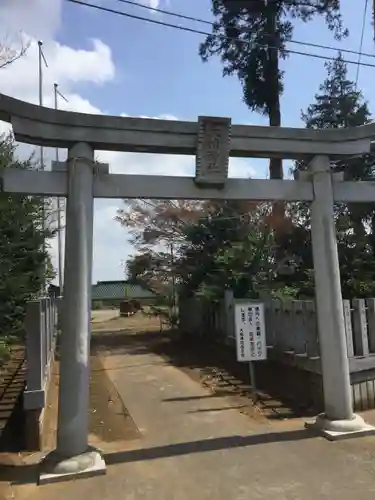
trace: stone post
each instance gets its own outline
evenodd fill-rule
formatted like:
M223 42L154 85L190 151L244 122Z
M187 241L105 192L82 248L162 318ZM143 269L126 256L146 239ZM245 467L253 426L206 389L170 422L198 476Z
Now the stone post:
M329 158L325 156L316 156L310 164L310 172L312 176L313 188L315 197L311 207L311 226L317 312L321 365L323 382L325 413L318 416L314 425L323 431L328 438L338 438L340 435L369 429L361 418L353 414L349 368L346 345L345 326L341 290L340 273L334 217L332 181L332 176L330 169Z
M97 472L106 468L98 452L88 447L88 412L89 404L91 313L91 285L93 250L93 192L94 170L94 151L87 143L77 143L68 151L68 192L66 214L65 260L64 279L64 294L62 308L62 333L60 339L60 375L57 444L57 450L47 457L44 469L46 473L41 479L45 482L56 480L56 476Z
M44 385L44 366L42 348L43 350L43 341L42 336L43 332L41 323L42 313L41 300L33 300L28 302L26 313L26 347L28 368L27 369L26 387L23 396L24 409L27 410L43 407L45 402Z

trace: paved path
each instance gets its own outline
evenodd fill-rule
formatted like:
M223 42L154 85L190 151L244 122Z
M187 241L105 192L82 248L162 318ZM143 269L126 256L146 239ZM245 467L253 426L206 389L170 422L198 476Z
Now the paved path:
M220 397L215 397L176 368L170 366L157 356L140 346L129 348L122 354L105 358L109 374L143 436L140 440L128 444L128 450L107 454L108 471L107 476L39 488L33 499L44 500L65 500L69 498L88 498L92 500L214 500L238 500L279 499L314 500L318 499L343 500L373 500L375 496L375 438L365 438L332 444L319 437L312 437L302 429L301 422L269 424L257 424L231 406L229 401Z

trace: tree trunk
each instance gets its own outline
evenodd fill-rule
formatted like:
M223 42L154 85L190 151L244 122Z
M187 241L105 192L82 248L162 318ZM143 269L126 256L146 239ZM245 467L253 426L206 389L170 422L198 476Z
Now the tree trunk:
M267 105L268 109L269 123L271 127L281 127L281 121L280 99L279 90L279 71L278 44L277 25L276 27L277 17L277 11L278 7L276 3L273 9L269 8L268 13L266 27L267 33L269 37L268 48L268 57L269 61L266 79L268 82L270 93ZM276 244L282 231L283 223L285 219L285 206L284 202L276 202L273 206L272 213L273 225L275 230ZM269 164L269 169L270 179L283 179L283 168L282 159L278 158L271 158Z
M281 127L281 121L280 102L278 94L272 105L272 109L269 110L269 122L270 126L275 127ZM281 158L271 158L269 164L269 169L270 179L283 179L283 166Z
M269 61L267 75L266 75L268 82L270 93L267 105L268 109L269 121L270 126L275 127L281 127L281 121L280 100L279 91L279 69L278 48L277 21L277 5L272 9L270 6L266 25L267 33L269 38L268 49L268 57ZM270 179L283 179L283 171L282 160L278 158L271 158L269 166Z

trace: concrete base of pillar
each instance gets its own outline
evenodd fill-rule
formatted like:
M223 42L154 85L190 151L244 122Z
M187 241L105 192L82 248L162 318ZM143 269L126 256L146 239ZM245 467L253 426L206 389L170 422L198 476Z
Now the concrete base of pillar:
M41 467L38 484L42 485L45 484L89 477L106 474L106 464L99 451L90 447L86 453L68 458L60 456L57 451L50 452L41 463Z
M375 435L375 427L369 425L358 415L353 415L353 419L349 420L329 420L324 413L322 413L316 417L315 421L306 423L305 427L314 431L320 434L327 439L331 441L334 441L346 439L371 435Z

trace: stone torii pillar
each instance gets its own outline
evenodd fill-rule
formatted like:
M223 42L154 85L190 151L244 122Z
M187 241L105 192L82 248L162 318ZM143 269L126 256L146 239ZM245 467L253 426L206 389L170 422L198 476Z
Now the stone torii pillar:
M314 200L311 206L311 222L312 244L315 280L315 287L321 366L323 383L324 401L325 412L317 417L314 423L306 425L316 429L323 433L328 439L333 440L352 434L374 433L374 428L366 424L361 417L353 413L350 378L341 288L339 263L334 216L334 204L332 176L341 174L333 174L330 169L330 161L328 156L317 156L310 162L309 170L306 174L311 177L314 193Z
M68 189L66 217L64 291L62 313L62 333L60 339L60 378L57 438L57 449L47 456L41 468L40 483L54 482L66 474L79 476L97 474L105 471L105 463L98 451L88 446L88 420L90 373L91 301L93 242L94 171L97 167L94 161L94 151L89 144L80 142L68 150Z

